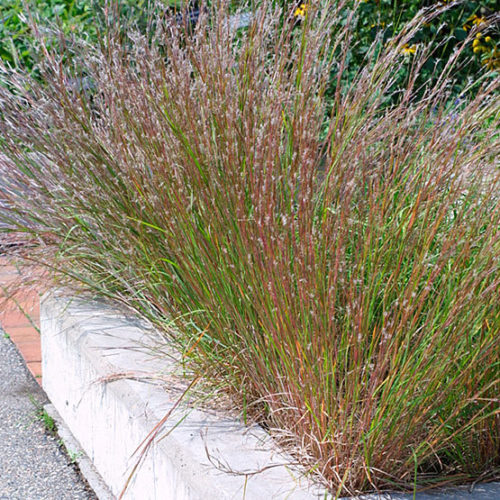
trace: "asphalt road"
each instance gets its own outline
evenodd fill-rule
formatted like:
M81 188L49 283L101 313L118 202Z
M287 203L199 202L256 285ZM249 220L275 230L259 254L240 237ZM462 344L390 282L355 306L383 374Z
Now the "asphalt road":
M34 379L30 375L12 342L4 336L4 332L0 328L0 500L96 500L96 496L90 490L71 461L70 457L63 451L58 443L58 438L47 433L45 426L39 415L41 406L47 402L47 398Z

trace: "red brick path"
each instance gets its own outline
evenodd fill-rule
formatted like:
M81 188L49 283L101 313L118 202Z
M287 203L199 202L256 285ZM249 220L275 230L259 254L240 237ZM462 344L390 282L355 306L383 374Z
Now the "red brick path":
M0 319L0 325L14 343L26 362L28 368L40 385L42 380L41 365L41 351L39 329L39 297L37 292L31 288L23 288L11 299L5 304L3 300L5 297L4 288L20 277L20 272L6 257L0 257L0 298L1 302Z

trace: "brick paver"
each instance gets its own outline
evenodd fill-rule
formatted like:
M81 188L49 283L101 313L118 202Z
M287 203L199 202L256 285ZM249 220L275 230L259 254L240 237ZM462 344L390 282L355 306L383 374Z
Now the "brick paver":
M41 351L39 329L39 300L38 293L31 287L21 287L12 298L9 294L9 286L21 278L20 272L7 257L3 256L0 259L0 298L2 306L0 313L0 325L4 331L11 339L26 362L28 368L40 385L42 380L41 365Z

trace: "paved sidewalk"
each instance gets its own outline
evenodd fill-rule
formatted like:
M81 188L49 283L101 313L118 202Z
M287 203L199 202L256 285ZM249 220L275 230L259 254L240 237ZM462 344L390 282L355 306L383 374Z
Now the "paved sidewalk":
M0 329L0 500L65 500L96 499L95 495L91 492L66 453L62 451L57 438L48 434L40 417L40 407L47 402L47 398L26 368L24 362L13 344Z
M96 499L69 456L60 446L58 437L52 435L47 431L41 416L42 408L48 401L46 396L39 386L41 382L41 359L40 338L38 329L39 317L39 301L37 291L23 288L15 297L15 302L0 302L0 500L65 500ZM0 255L0 301L4 295L4 287L20 276L13 263ZM17 306L21 306L26 315L20 311Z

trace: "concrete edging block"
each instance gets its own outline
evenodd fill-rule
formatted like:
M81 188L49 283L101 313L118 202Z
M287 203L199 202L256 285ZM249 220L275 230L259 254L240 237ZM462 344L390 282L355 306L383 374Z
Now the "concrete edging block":
M246 427L239 421L214 411L207 411L175 404L182 389L165 390L165 386L154 381L154 375L174 369L173 361L155 359L147 348L155 332L136 318L126 316L102 302L70 298L53 292L43 297L41 303L41 326L43 387L55 407L114 495L119 496L137 459L133 453L167 412L173 411L165 426L164 437L153 444L130 483L124 497L128 499L219 500L245 498L249 500L285 499L306 500L325 498L325 491L314 486L289 464L292 459L280 453L268 435L258 426ZM223 463L231 470L248 473L232 474L222 471L215 465Z

